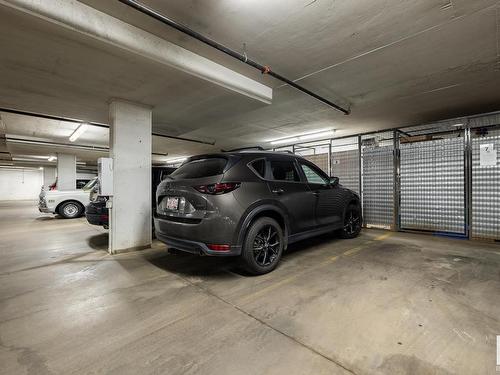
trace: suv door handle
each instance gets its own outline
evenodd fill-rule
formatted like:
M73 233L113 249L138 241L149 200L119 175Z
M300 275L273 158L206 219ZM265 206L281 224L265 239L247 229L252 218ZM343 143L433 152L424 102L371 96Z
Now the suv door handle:
M317 197L321 194L320 193L319 191L314 191L313 194L314 195Z
M277 189L273 189L272 192L272 193L276 194L280 194L284 193L284 190L280 188L275 188Z

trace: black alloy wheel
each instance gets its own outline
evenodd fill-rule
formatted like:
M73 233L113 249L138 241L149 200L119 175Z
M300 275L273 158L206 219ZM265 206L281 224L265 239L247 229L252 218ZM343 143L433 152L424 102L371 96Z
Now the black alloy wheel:
M341 231L341 237L346 238L353 238L357 237L361 230L362 224L362 220L360 206L352 204L347 207L344 217L343 227Z
M246 235L241 256L245 270L251 274L258 275L267 273L275 269L281 258L284 247L284 242L283 231L280 225L274 219L267 217L257 218L251 225Z
M280 246L280 241L278 235L277 229L271 225L267 225L262 228L254 238L253 249L254 258L257 264L261 266L268 266L273 263L278 255L279 250Z

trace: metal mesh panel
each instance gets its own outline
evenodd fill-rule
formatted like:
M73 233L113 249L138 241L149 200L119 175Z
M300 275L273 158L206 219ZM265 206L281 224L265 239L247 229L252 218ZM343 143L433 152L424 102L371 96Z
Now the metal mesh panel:
M332 142L331 154L332 162L332 175L338 177L340 182L343 186L352 190L359 194L359 160L358 137L351 137L353 138L341 139Z
M500 130L489 130L487 135L472 139L472 236L476 237L492 239L500 239ZM496 165L481 165L480 156L480 145L492 145L496 151L497 155L497 160Z
M328 175L329 175L328 159L328 153L322 153L324 154L320 154L303 156L304 159L308 160L316 165L321 169Z
M486 114L469 118L468 123L471 128L483 127L500 124L500 115L499 111L494 113Z
M400 147L401 159L400 163L401 203L401 228L406 229L431 230L465 234L464 159L464 138L437 139L428 141L409 143L402 143Z
M364 222L368 227L372 226L376 227L391 228L393 224L394 196L394 182L393 145L392 134L387 132L362 137L362 193Z

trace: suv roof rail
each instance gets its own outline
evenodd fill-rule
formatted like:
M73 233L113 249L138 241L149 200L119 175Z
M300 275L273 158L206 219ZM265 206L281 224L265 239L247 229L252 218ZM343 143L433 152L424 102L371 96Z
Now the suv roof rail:
M279 150L274 152L280 152L285 153L294 154L292 151L288 150Z
M244 147L227 150L220 150L223 152L235 152L249 150L255 149L261 151L265 151L263 150L265 149L260 146L250 146L248 147Z

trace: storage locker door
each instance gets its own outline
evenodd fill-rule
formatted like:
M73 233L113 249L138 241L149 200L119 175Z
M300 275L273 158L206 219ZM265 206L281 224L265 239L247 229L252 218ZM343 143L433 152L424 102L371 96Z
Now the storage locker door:
M472 237L478 238L495 239L500 239L500 130L490 130L486 136L475 138L472 139Z
M363 207L363 218L364 222L367 227L380 227L389 229L393 226L394 192L393 187L394 181L393 146L375 146L373 147L363 147L362 152L362 185Z
M349 150L336 152L332 148L332 172L333 176L338 177L340 182L343 186L356 192L359 194L359 153L358 149Z
M464 158L464 137L455 137L453 138L441 139L410 143L401 143L400 148L401 159L400 164L400 189L401 201L400 216L402 229L425 230L465 234Z

